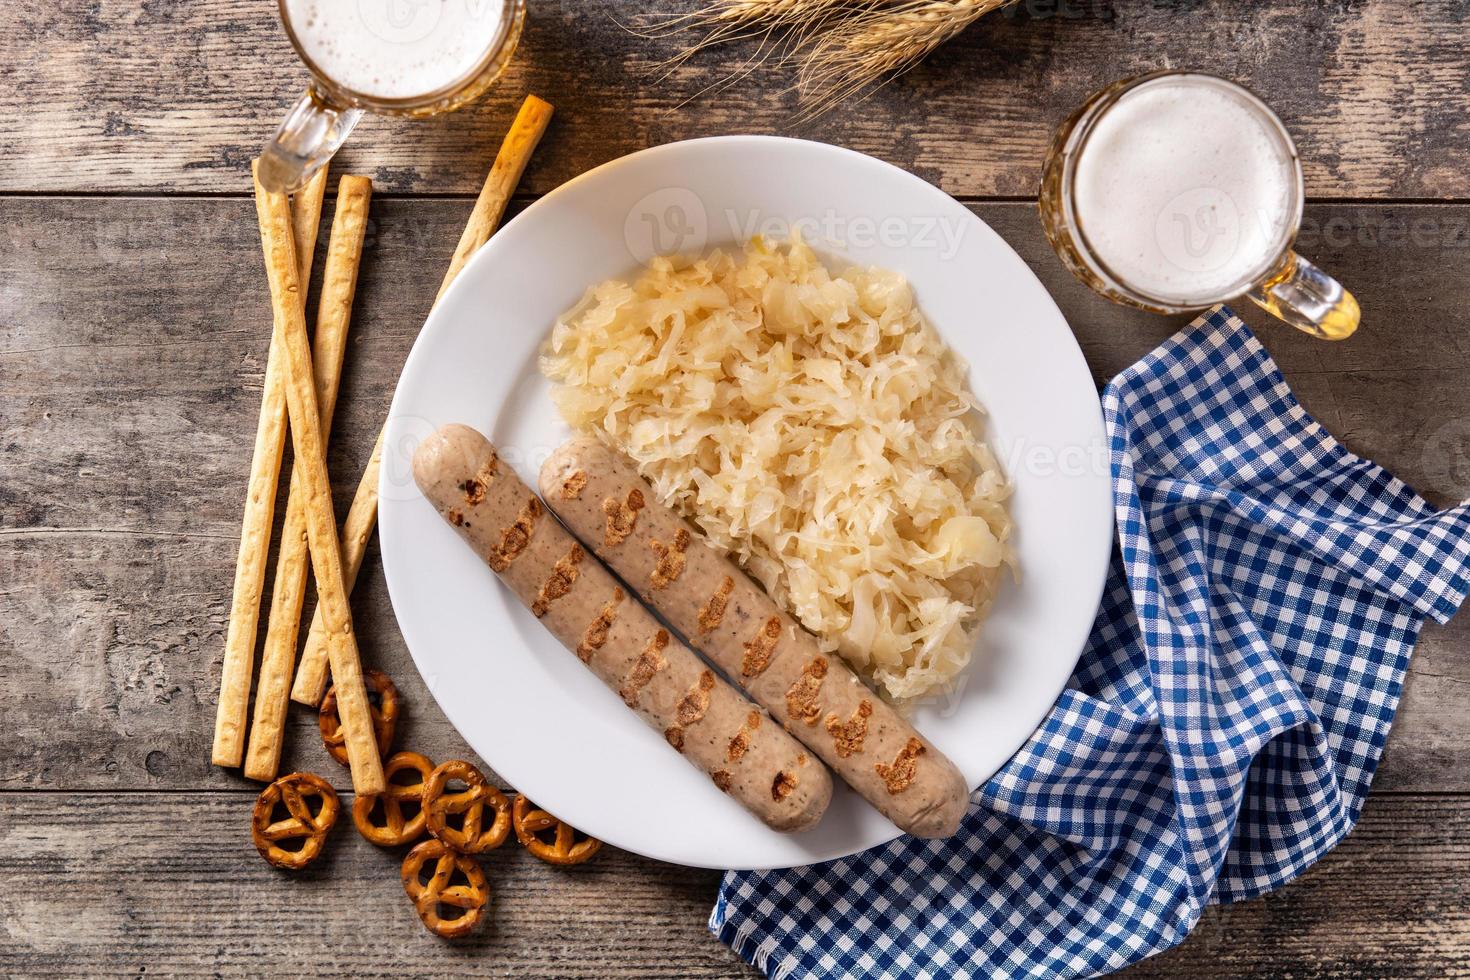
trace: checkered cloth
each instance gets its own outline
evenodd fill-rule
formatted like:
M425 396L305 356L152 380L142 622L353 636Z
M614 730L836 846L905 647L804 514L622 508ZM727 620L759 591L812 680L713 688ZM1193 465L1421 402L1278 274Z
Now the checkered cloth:
M904 838L844 860L782 872L727 873L709 927L769 977L1087 977L1113 971L1182 941L1207 905L1255 897L1292 879L1348 834L1360 813L1393 716L1412 647L1425 618L1446 621L1466 596L1470 543L1470 504L1439 513L1383 469L1346 451L1303 411L1260 343L1231 312L1218 307L1116 378L1104 395L1120 543L1095 627L1071 682L1027 745L975 795L959 835L943 842Z

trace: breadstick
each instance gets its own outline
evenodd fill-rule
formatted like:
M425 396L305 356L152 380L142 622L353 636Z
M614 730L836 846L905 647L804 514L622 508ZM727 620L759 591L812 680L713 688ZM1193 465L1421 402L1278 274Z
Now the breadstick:
M342 531L342 547L345 585L350 592L355 586L375 523L377 506L377 486L380 472L384 430L380 431L354 496ZM307 638L290 696L295 702L313 706L318 705L325 693L327 677L326 632L321 612L319 608L313 614Z
M304 314L301 304L296 301L300 289L290 233L288 204L283 194L267 192L256 180L256 204L273 305L275 342L284 348L287 405L298 476L302 486L309 549L328 630L329 659L332 666L354 787L357 794L380 793L385 787L344 582Z
M307 301L315 251L319 235L319 227L327 181L329 167L323 166L292 199L292 235L297 264L303 310Z
M551 119L554 107L534 95L528 95L520 108L511 128L504 139L463 232L435 300L437 304L468 260L489 238L499 224L509 200Z
M245 508L222 671L211 762L223 766L239 766L243 755L255 642L280 469L287 430L283 353L273 341L269 351ZM325 166L296 196L292 208L292 231L299 263L298 275L303 283L309 279L327 173Z
M285 522L283 527L267 631L256 692L254 717L243 772L248 779L272 781L277 773L309 564L302 485L293 470ZM348 175L340 180L318 311L312 358L323 434L330 432L339 385L372 189L370 178Z
M533 95L528 94L502 144L462 234L435 301L442 297L472 254L488 240L502 217L509 200L551 119L554 107ZM349 591L355 583L377 517L377 480L368 481L365 474L349 510L349 521L358 520L343 537L344 573ZM324 694L327 681L327 661L321 612L319 607L314 614L291 693L292 700L311 706L319 704ZM381 431L373 460L381 455Z

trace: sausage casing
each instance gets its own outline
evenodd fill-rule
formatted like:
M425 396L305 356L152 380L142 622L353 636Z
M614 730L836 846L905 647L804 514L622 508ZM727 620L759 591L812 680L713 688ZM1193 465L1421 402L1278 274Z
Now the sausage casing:
M790 832L809 828L821 818L831 796L831 778L825 767L765 713L707 667L692 651L664 629L635 597L629 595L595 556L586 553L480 433L463 425L445 425L421 444L413 457L414 478L427 499L544 625L676 750L709 775L716 784L773 829Z
M838 656L821 654L814 638L690 524L660 502L650 486L623 457L591 437L582 436L560 447L541 468L540 485L546 502L565 524L664 618L874 806L902 830L920 837L946 837L955 833L968 805L969 788L959 770L890 706L874 694Z

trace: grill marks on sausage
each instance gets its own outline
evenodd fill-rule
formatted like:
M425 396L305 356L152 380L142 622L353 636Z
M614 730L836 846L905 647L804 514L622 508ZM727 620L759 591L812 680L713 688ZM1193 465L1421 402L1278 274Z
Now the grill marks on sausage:
M678 528L671 545L667 546L655 539L650 542L650 547L659 558L651 577L651 586L655 589L662 589L678 579L685 569L686 557L685 552L690 542L689 532L684 528Z
M615 587L611 599L607 602L594 620L586 627L583 637L575 652L583 663L588 663L594 653L606 643L611 627L617 615L617 606L624 600L625 595L621 589Z
M487 558L487 562L496 573L504 572L515 559L524 552L529 544L537 522L544 513L544 507L536 496L532 495L527 500L512 526L502 529L500 542Z
M840 758L847 758L862 751L868 727L868 720L874 710L871 701L865 698L861 700L851 716L843 723L835 713L828 714L825 720L825 727L834 740L834 749Z
M679 751L683 751L685 730L703 720L711 702L711 693L716 683L714 674L706 668L701 673L696 685L687 692L676 705L675 716L675 724L665 730L664 735L669 744Z
M781 634L781 620L774 616L766 620L761 629L752 639L744 644L741 671L742 678L750 678L757 676L765 670L769 663Z
M553 601L566 595L578 578L579 572L578 566L584 556L583 549L575 542L569 551L555 563L551 575L541 587L531 606L532 613L539 618L545 615Z
M614 547L621 544L635 529L639 511L645 507L645 498L637 487L629 490L623 502L609 496L603 501L602 506L606 519L604 542L607 547Z
M701 673L697 684L681 699L676 707L676 723L682 727L690 727L703 719L710 705L711 698L710 693L715 685L715 678L711 670L705 669Z
M467 505L476 506L483 502L489 487L497 474L499 461L498 456L492 453L490 457L481 467L475 476L464 481L460 487Z
M820 689L829 667L828 661L823 657L817 656L803 667L801 674L788 690L785 695L789 716L792 721L801 721L813 727L819 719L822 708L818 702Z
M566 500L576 499L580 494L587 484L588 480L587 474L581 470L577 470L565 479L560 488L561 499Z
M717 770L711 773L711 777L715 785L723 792L729 792L733 779L730 773L724 770Z
M734 763L744 756L749 749L752 737L761 724L761 716L759 712L752 710L748 715L743 725L731 739L727 749L727 761Z
M640 692L652 679L657 672L669 664L662 652L668 645L670 638L665 630L659 628L644 647L619 692L625 703L631 708L637 709Z
M734 586L733 579L726 575L723 580L720 587L707 601L698 614L698 630L700 634L706 634L718 628L724 616L728 600Z
M782 770L777 772L772 784L771 791L772 800L779 803L788 797L796 788L798 781L795 775Z
M926 751L926 747L915 737L910 737L903 749L899 751L892 764L876 763L875 770L884 783L888 792L895 795L903 792L913 784L916 775L917 759Z

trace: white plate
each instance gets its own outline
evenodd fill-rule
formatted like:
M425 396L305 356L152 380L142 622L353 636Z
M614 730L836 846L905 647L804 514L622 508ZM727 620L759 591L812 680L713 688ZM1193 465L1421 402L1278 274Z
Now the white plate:
M557 189L510 222L471 260L428 320L408 359L391 408L381 479L380 534L385 574L399 625L425 682L450 720L489 765L540 805L610 844L657 859L714 868L775 868L841 857L895 838L897 829L841 784L823 821L808 833L788 837L768 830L670 749L546 631L447 526L413 485L408 464L418 442L441 423L462 422L483 431L533 488L539 466L566 435L535 361L553 320L595 282L629 273L655 252L695 252L760 233L779 236L798 218L806 238L826 256L897 269L909 277L925 315L970 363L973 388L991 416L987 434L1016 484L1012 506L1023 581L1003 588L958 694L921 707L913 721L978 787L1021 746L1047 712L1073 670L1098 605L1111 546L1112 513L1099 402L1083 357L1059 311L1027 266L990 228L940 190L892 166L843 148L772 137L736 136L689 141L646 150L597 168Z

